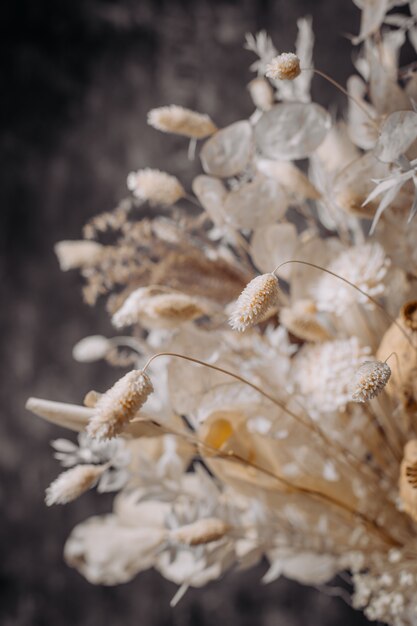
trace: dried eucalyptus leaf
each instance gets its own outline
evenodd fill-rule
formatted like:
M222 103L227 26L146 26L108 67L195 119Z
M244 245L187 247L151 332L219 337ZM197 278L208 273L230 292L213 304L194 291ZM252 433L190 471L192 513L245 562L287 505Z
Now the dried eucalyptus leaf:
M252 129L250 123L246 121L238 121L223 129L214 134L204 145L201 151L200 156L203 168L208 174L225 178L236 175L242 171L246 166L251 155L253 146L252 139Z
M259 226L271 224L283 217L288 206L287 195L279 182L274 179L260 176L251 182L243 185L236 190L229 193L225 201L224 206L228 222L237 228L251 230Z
M204 175L199 175L193 180L192 187L194 193L214 224L220 228L225 223L223 205L227 194L227 190L221 181L216 178Z
M386 163L390 163L396 161L400 156L406 152L417 138L417 113L410 111L397 111L388 116L382 127L380 136L375 147L375 154L379 160Z
M310 155L322 142L331 126L331 117L324 108L314 103L293 102L279 104L270 110L264 113L256 125L254 131L256 144L263 155L269 158L281 160L288 160L301 159Z
M297 244L297 234L296 227L290 223L284 223L282 224L275 224L265 227L258 228L254 231L251 243L251 256L255 265L260 272L271 272L276 267L282 263L293 258ZM288 264L278 271L278 276L287 280L290 278L292 266Z

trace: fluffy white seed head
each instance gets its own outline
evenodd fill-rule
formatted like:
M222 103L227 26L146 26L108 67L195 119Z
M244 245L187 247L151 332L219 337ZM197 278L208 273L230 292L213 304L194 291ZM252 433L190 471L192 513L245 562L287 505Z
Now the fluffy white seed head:
M103 359L112 347L111 342L103 336L99 335L93 335L84 338L75 344L72 354L74 359L79 362L94 362L100 359Z
M170 533L170 539L178 543L193 546L206 544L219 540L224 537L230 527L223 521L217 518L205 518L184 526L174 529Z
M234 330L243 331L257 323L263 320L270 309L277 306L279 298L279 286L277 277L273 273L268 273L259 276L250 281L238 298L233 308L229 321L230 324Z
M59 264L62 271L81 268L87 265L91 265L98 262L102 258L104 246L94 241L78 240L70 241L65 240L57 243L54 248L56 254L58 258Z
M127 180L127 186L134 196L143 201L147 201L152 205L162 205L169 206L174 204L180 199L186 196L186 192L177 178L157 169L147 168L129 173Z
M391 375L391 370L387 363L379 361L365 361L358 369L355 374L354 380L352 386L352 400L359 402L364 402L377 396L383 389L386 385Z
M87 432L89 436L100 439L109 439L114 437L121 433L130 420L134 418L136 414L146 401L148 397L153 391L153 386L151 381L147 374L141 370L132 370L120 379L105 393L99 398L95 407L95 411L88 424L87 428Z
M48 507L54 504L65 504L74 500L94 486L97 481L107 468L107 465L95 465L87 464L85 465L78 465L60 474L51 484L46 491L45 501Z
M198 113L186 108L174 105L151 109L148 114L148 124L160 131L182 135L190 138L201 139L213 134L217 128L208 115Z
M283 80L293 80L300 75L301 71L299 57L293 53L282 53L272 59L270 63L266 67L265 75L269 78L276 80L276 79Z

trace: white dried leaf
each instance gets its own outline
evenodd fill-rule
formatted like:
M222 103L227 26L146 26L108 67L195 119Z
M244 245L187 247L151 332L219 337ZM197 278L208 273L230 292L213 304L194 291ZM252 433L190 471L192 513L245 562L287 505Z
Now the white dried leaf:
M215 133L210 139L206 141L201 151L200 156L203 168L206 173L216 176L227 178L238 174L245 168L250 158L253 149L252 136L252 129L250 123L246 121L238 121Z
M224 209L223 205L227 195L227 191L223 183L218 179L210 176L200 175L193 180L192 187L194 193L214 224L218 227L224 226L225 222Z
M282 186L275 179L259 176L250 182L229 193L224 203L224 208L228 222L237 228L252 230L258 226L262 226L270 224L282 218L288 206L287 197Z
M410 111L396 111L388 116L383 125L381 131L379 138L375 147L375 154L379 160L388 163L395 162L401 155L405 154L410 147L417 138L417 113Z
M282 263L293 258L297 244L297 232L295 226L289 223L275 224L268 226L259 228L254 231L251 243L251 256L256 267L262 272L271 272L276 267ZM291 274L291 265L286 265L282 269L278 270L277 275L282 278L288 280Z
M259 172L278 181L282 186L290 198L299 201L307 199L319 199L320 193L303 172L290 161L275 161L260 158L256 160L256 166Z
M292 102L279 104L263 114L255 127L254 133L257 146L263 155L271 159L284 160L302 159L310 155L323 141L331 126L331 118L327 111L319 105L311 103Z
M99 335L93 335L84 338L74 345L72 353L74 359L79 362L94 362L98 360L103 359L112 347L112 343L106 337Z
M371 121L371 119L376 119L377 115L374 109L364 98L367 91L367 87L365 83L359 76L353 75L347 80L347 89L351 98L348 103L348 129L349 135L354 144L360 148L367 150L373 148L378 138L378 132L377 128ZM360 103L361 107L352 100L354 99ZM369 112L366 115L365 111Z
M302 552L297 554L291 553L287 555L280 555L272 561L270 568L263 578L263 583L268 583L283 575L290 579L306 585L317 584L322 584L330 580L337 573L339 566L335 557L331 555L321 554L317 554L309 552Z
M359 36L353 39L353 44L358 44L374 33L380 28L385 17L385 15L389 8L390 0L363 0L360 2L354 1L362 10L361 23Z

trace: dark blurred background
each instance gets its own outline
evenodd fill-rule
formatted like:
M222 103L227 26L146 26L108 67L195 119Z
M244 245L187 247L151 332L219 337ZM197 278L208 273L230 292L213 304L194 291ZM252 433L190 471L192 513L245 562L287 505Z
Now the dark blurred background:
M33 417L23 409L27 395L79 403L89 388L105 389L116 376L109 366L74 364L71 354L72 345L88 334L112 332L103 308L90 309L83 303L77 273L61 274L52 247L57 240L80 238L82 225L94 214L112 208L125 193L126 174L132 169L149 166L172 172L189 184L199 164L187 161L187 140L158 133L146 125L146 112L153 107L174 102L208 113L220 127L250 114L252 107L246 86L252 76L248 69L255 57L243 49L244 33L267 29L279 50L294 49L297 17L311 13L316 35L315 64L343 82L352 70L350 45L344 34L358 32L360 13L350 0L164 0L3 0L0 14L0 116L1 122L0 151L1 339L0 502L0 626L62 626L69 625L212 626L221 623L246 626L329 626L367 623L340 600L283 580L266 587L257 583L266 566L244 573L233 573L202 590L190 591L174 610L168 604L176 588L154 572L146 572L130 583L116 588L93 587L62 562L62 547L73 526L93 513L110 510L111 498L88 494L69 507L45 508L44 489L60 470L50 451L49 441L66 433ZM329 86L315 78L313 92L317 101L343 110L343 99Z

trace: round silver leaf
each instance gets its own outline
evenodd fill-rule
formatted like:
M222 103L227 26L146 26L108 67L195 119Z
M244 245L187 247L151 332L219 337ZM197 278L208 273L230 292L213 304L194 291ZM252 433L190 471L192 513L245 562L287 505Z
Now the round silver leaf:
M322 142L331 126L331 117L323 107L313 103L289 102L279 104L269 111L264 113L256 125L254 129L256 145L264 156L274 159L288 160L301 159L310 155Z
M203 168L208 174L225 178L237 175L245 168L251 155L253 146L252 139L252 129L250 123L246 121L239 121L214 134L210 139L206 141L201 151L200 156Z

